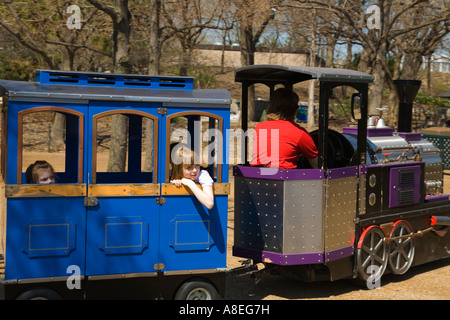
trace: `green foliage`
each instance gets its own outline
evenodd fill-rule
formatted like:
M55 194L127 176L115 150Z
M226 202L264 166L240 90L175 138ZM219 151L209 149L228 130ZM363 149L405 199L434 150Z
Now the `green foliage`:
M209 67L202 66L198 66L196 67L188 70L188 75L194 77L194 84L196 88L213 88L217 87L217 82L214 76Z
M424 104L437 107L443 107L450 108L450 100L437 97L432 97L426 94L422 93L418 93L414 101L417 103Z
M33 74L35 67L30 61L26 60L11 59L4 56L5 55L0 55L0 79L11 80L27 81L32 80Z

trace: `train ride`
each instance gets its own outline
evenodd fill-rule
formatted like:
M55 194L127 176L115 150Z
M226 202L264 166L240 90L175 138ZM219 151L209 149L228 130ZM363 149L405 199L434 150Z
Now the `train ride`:
M408 112L418 88L415 81L398 81L402 112L398 133L389 127L368 125L368 86L374 80L371 75L351 70L273 65L255 65L236 69L235 80L242 84L241 115L242 134L248 133L248 87L261 84L273 91L277 85L291 88L305 81L317 81L320 93L318 111L319 129L310 133L319 149L319 169L308 168L306 161L299 160L299 168L287 170L249 166L247 157L251 139L240 137L243 159L232 168L234 183L234 232L233 255L246 259L243 268L227 269L227 231L230 157L230 140L235 138L230 132L230 92L222 89L195 89L191 77L151 76L43 70L36 71L36 82L0 80L2 103L1 163L2 185L0 224L0 256L5 266L1 281L5 299L217 299L225 297L227 275L250 272L256 275L276 270L304 280L360 278L371 284L385 273L404 274L410 267L450 256L450 204L449 195L443 194L443 162L439 149L408 128ZM171 144L185 143L208 159L205 169L213 179L214 207L208 210L186 187L178 188L171 183ZM344 127L340 133L329 128L330 100L342 86L351 91L351 111L355 126ZM52 184L27 183L26 168L36 160L52 161L58 181ZM62 118L63 143L51 150L50 137L39 137L31 124L41 121L51 128L56 117ZM125 157L124 166L115 167L112 162L117 145ZM48 144L48 152L37 152L31 148L33 138Z

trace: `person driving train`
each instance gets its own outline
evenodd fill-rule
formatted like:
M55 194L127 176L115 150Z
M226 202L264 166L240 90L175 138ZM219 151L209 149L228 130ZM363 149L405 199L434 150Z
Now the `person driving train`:
M298 110L299 96L294 92L286 88L279 88L272 93L269 106L267 112L267 120L258 124L255 128L253 147L253 155L250 166L274 167L284 169L292 169L297 168L297 162L301 154L308 160L313 168L318 168L318 150L313 140L307 131L295 122L294 120Z

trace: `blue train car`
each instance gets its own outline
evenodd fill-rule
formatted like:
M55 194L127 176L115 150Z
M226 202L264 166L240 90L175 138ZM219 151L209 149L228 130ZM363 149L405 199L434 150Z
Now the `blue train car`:
M3 99L2 120L1 168L5 191L2 219L1 248L5 266L3 281L6 299L54 298L93 299L173 299L216 298L225 295L227 201L229 192L227 150L222 144L230 121L230 93L226 90L199 90L193 88L193 79L188 77L144 76L38 70L35 82L0 81L0 95ZM214 180L215 206L210 210L203 206L185 187L177 188L170 182L170 145L174 142L185 142L208 157L207 169ZM36 160L45 160L51 163L58 157L58 164L54 163L58 183L44 185L27 183L25 172L28 165ZM30 125L39 121L49 128L47 137L41 137ZM37 153L28 150L34 139L48 146L46 152ZM62 130L63 143L56 147L50 144L51 136ZM126 157L122 162L113 161L119 157Z

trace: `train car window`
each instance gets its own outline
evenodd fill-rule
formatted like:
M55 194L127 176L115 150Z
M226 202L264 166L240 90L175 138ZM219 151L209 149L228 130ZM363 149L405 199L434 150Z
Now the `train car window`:
M157 146L158 132L158 119L151 115L137 111L110 111L98 115L94 117L93 130L93 154L92 183L157 183L157 158L158 150Z
M19 112L18 117L18 170L17 183L20 184L26 183L26 171L29 165L38 160L46 161L51 164L55 171L56 175L56 183L82 183L83 179L82 175L83 169L83 128L84 118L83 114L72 110L56 107L38 107Z
M199 155L199 159L203 168L207 170L215 182L222 182L222 174L223 144L223 121L221 117L210 113L198 111L188 111L174 114L167 117L167 126L166 165L166 171L165 182L169 184L170 176L170 146L178 143L182 143L186 144Z
M329 102L330 104L329 117L330 125L337 127L348 126L357 128L357 120L353 116L352 103L354 103L354 96L358 94L357 90L349 86L339 86L334 88ZM328 130L328 168L338 168L348 166L355 151L356 146L354 146L340 133L333 130ZM345 122L341 123L336 122L343 117L345 117Z

